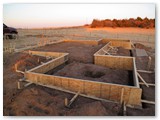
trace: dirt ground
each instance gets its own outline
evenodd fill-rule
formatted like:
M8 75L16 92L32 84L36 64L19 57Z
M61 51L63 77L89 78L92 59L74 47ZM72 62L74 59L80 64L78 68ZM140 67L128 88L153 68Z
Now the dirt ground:
M73 104L70 109L64 106L64 99L66 98L70 99L75 95L71 94L62 92L56 90L43 87L35 85L34 84L20 90L17 90L17 83L18 79L22 78L24 76L20 73L16 73L14 65L19 61L23 61L23 65L28 67L28 69L36 66L40 64L38 60L37 56L33 57L24 53L13 53L11 54L4 54L3 69L3 99L4 103L3 110L4 116L71 116L69 115L78 116L117 116L122 115L122 108L121 104L98 101L82 97L78 97L78 98ZM69 53L69 58L68 65L73 65L79 66L83 69L87 66L89 70L92 67L95 69L95 67L89 65L93 63L93 54L105 45L93 46L95 45L85 45L74 43L62 43L60 44L50 45L38 48L33 50L65 52ZM143 104L143 109L139 109L127 108L127 115L134 116L138 115L142 115L146 116L155 115L155 106L153 105ZM148 87L142 86L143 91L142 99L155 100L155 87ZM147 74L142 77L149 76L147 81L155 83L154 74L152 76ZM88 80L88 75L92 76L97 77L94 72L89 72L85 75ZM39 58L43 63L47 60L43 58ZM100 70L106 70L100 67L99 69L95 70L96 72ZM24 71L24 68L21 64L20 69ZM103 73L99 73L98 75L103 75ZM63 69L58 72L63 72ZM127 78L127 75L122 77ZM122 74L121 72L118 74ZM75 72L76 74L76 69Z
M75 27L69 28L71 27L62 28L58 28L42 29L44 28L38 29L18 29L19 36L17 40L4 40L3 43L4 46L8 46L11 43L15 44L16 49L23 48L29 46L31 46L38 45L39 41L46 39L47 39L51 41L57 41L65 39L82 40L98 40L104 38L118 39L122 39L131 40L133 43L138 42L153 47L151 48L155 48L155 29L151 29L133 28L114 28L110 27L102 28L93 28L85 27L81 26L83 27Z
M131 81L129 78L129 72L125 70L112 69L96 65L92 64L88 64L82 63L74 62L69 64L62 69L55 73L54 75L59 76L61 76L75 78L87 80L97 81L101 82L112 83L126 85L130 85L130 81Z
M68 42L64 43L60 43L46 46L38 48L37 48L34 50L45 51L61 52L64 52L69 53L69 61L68 61L69 63L76 62L89 63L93 63L93 54L99 50L100 48L104 46L104 44L96 45L90 45L75 43Z

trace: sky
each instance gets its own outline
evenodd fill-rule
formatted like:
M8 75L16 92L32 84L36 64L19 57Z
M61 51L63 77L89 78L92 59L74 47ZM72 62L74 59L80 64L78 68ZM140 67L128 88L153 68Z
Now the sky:
M53 27L58 27L73 26L77 26L91 23L93 19L100 19L98 20L107 19L120 19L137 18L138 16L142 18L148 17L149 18L155 18L155 4L3 4L3 21L6 25L18 28L32 28Z

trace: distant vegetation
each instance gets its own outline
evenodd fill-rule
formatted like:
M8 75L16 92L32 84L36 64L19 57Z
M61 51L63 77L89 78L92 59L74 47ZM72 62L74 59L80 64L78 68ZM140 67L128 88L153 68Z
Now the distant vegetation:
M115 19L111 20L109 19L102 20L94 19L91 24L91 26L90 24L91 28L102 27L132 27L147 28L154 28L155 26L155 19L148 19L147 17L143 19L140 17L135 18L137 19L132 18L128 19L123 19L119 20Z

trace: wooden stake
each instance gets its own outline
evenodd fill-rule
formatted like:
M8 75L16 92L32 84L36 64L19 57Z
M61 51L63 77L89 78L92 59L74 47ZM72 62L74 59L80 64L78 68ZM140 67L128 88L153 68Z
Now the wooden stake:
M126 103L124 101L123 106L123 116L126 116Z
M20 81L18 81L17 84L18 89L21 89L20 85Z
M24 72L22 71L16 70L16 72L24 74Z
M137 71L137 74L141 81L148 87L149 87L149 86L141 76Z
M133 43L131 42L132 47L135 49L135 47Z
M121 90L121 97L120 102L122 105L123 101L124 89L123 87Z
M15 70L17 70L17 62L15 65Z
M78 92L78 94L77 92L73 98L72 98L67 106L68 107L72 106L71 105L75 100L78 96L80 92Z
M111 54L107 51L109 50L105 51L106 50L102 49L106 54L110 55Z
M150 83L146 83L150 86L155 86L155 84ZM143 82L139 82L140 85L145 85Z
M149 104L155 104L155 102L154 101L142 100L141 101L141 102Z
M38 59L38 64L40 61L38 57Z
M34 84L30 82L30 83L25 84L24 87L28 87L29 85Z
M148 62L147 69L149 72L149 70L151 66L151 57L149 55L149 61Z
M67 108L68 105L68 98L65 98L64 103Z
M141 70L137 70L137 72L148 73L154 73L154 71L149 71Z

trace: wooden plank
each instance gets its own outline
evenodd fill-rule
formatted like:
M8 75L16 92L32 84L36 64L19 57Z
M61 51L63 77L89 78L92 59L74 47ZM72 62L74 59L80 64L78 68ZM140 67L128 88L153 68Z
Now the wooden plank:
M131 90L131 87L122 87L124 88L124 92L123 95L124 93L123 99L126 104L128 104L130 94Z
M149 87L149 86L141 76L137 71L137 74L141 81L148 87Z
M137 70L137 72L148 73L154 73L154 71L150 71L142 70Z
M154 101L142 100L141 101L142 103L153 104L155 105L155 102Z
M129 70L133 70L133 58L131 57L125 58L127 57L122 57L116 56L118 57L112 56L103 56L95 55L97 56L93 56L97 58L96 59L95 64L98 65L99 65L111 68L120 69Z
M106 84L102 84L101 89L101 98L108 99L109 99L110 94L110 90L111 86Z
M54 80L54 85L58 87L62 87L62 79L58 77L55 77Z
M55 87L60 89L67 90L72 92L76 92L80 91L82 95L90 96L102 99L110 100L118 102L120 102L121 98L121 89L124 88L124 92L123 99L126 104L136 104L134 105L139 104L139 101L137 101L141 98L141 94L138 88L131 86L118 85L114 84L99 82L95 82L87 80L83 80L79 79L70 78L55 76L41 74L29 72L26 72L25 74L25 78L29 80L31 82L38 84ZM135 91L135 90L137 90L136 94ZM135 102L134 99L137 99ZM133 99L133 101L131 100L129 99ZM134 90L131 90L132 89ZM135 93L132 93L133 92ZM133 102L134 100L134 103Z
M75 94L73 98L72 98L67 106L68 107L70 107L72 104L76 99L80 93L81 92L79 92Z
M120 103L122 104L124 100L123 101L124 92L124 88L122 88L121 91L121 96Z
M37 55L47 57L51 57L49 56L55 57L59 57L65 54L68 54L66 53L54 52L50 52L36 51L30 51L30 49L28 53L33 55Z
M133 58L133 78L134 86L137 86L135 87L140 88L137 74L137 70L136 65L135 58Z
M71 91L63 89L64 88L60 88L55 86L50 85L46 85L39 83L36 84L42 86L49 88L58 90L69 93L74 94L76 94L76 92ZM92 99L97 100L98 100L106 102L118 103L119 102L113 101L112 101L100 98L96 97L83 94L79 94L80 96ZM30 80L27 80L25 81L30 82Z
M113 86L112 84L110 91L110 98L108 99L115 101L120 101L121 89L121 87L119 86Z
M150 86L155 86L155 84L149 83L146 84ZM142 82L139 82L140 85L146 85Z
M92 82L92 83L88 81L85 81L84 86L86 96L87 95L98 97L100 97L100 93L101 85L100 83L96 83Z
M63 78L62 81L62 88L67 89L69 89L69 79L67 78Z
M137 88L133 89L133 87L130 92L128 104L133 105L138 105L139 104L140 106L141 102L142 89L139 88L135 89Z
M70 78L69 81L69 85L68 89L75 92L79 92L80 91L82 93L84 93L84 87L83 89L84 85L83 87L83 81L77 80L73 79L75 78Z
M40 73L45 73L54 68L66 62L68 59L66 61L64 57L67 56L67 55L64 56L62 56L52 60L48 62L38 66L28 71L30 71Z
M94 45L98 45L99 41L95 40L71 40L67 39L63 41L66 42L72 42L84 44Z
M25 83L24 87L27 87L33 84L34 83L30 82L26 84Z

